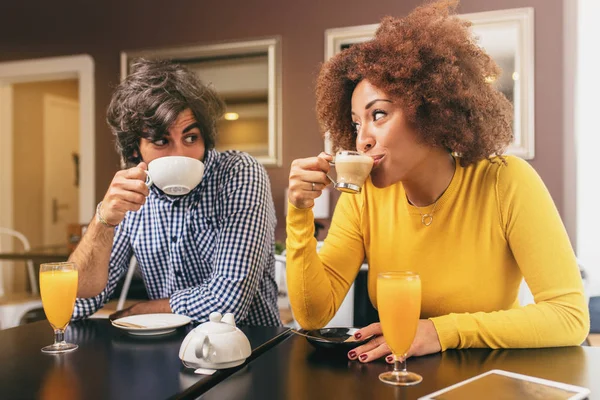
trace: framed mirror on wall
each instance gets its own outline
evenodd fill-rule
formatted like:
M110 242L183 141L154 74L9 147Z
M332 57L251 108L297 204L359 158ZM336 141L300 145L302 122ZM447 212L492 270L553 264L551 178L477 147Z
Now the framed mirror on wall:
M168 59L183 65L195 72L204 83L213 86L226 104L226 113L217 126L218 131L216 149L220 151L233 149L248 152L265 166L282 166L281 113L281 71L280 38L274 37L257 40L135 51L126 51L121 53L121 79L127 76L132 62L137 58L152 58Z
M519 8L458 15L472 22L472 30L479 43L502 69L501 75L490 81L513 103L514 111L513 129L514 140L505 153L515 155L525 159L533 159L535 154L534 99L534 21L533 8ZM329 29L325 33L325 60L356 43L367 41L373 38L379 24ZM332 149L331 142L325 137L325 151L331 153Z

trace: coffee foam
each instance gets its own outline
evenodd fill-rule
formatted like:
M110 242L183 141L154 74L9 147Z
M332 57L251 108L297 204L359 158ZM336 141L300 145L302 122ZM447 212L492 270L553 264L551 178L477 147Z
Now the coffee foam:
M372 158L363 154L342 154L337 155L335 162L335 165L337 180L335 187L339 190L346 192L356 193L359 192L365 180L368 176L372 168L373 162Z
M335 163L361 163L373 165L373 158L369 156L365 155L338 154L335 158Z

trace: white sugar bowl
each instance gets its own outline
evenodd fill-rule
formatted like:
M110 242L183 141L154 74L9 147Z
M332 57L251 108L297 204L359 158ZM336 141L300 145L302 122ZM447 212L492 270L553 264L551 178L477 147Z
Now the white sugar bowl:
M230 313L226 313L223 317L219 312L212 312L209 317L209 321L198 326L188 333L180 347L179 356L185 366L191 368L221 369L234 367L243 363L251 355L251 348L249 340L243 332L236 327L234 315Z

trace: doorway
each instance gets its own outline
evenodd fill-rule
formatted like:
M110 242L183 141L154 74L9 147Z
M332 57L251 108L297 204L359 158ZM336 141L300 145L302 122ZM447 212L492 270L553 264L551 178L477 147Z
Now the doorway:
M76 197L78 205L70 207L72 212L75 207L75 216L65 217L60 214L65 212L64 203L61 199L57 199L54 209L56 219L68 218L76 220L70 222L87 223L93 217L95 202L95 174L94 69L93 59L88 55L57 57L0 63L0 226L16 229L15 213L19 208L16 203L21 201L17 192L28 180L22 176L28 176L34 167L26 162L36 158L30 153L19 150L14 146L23 138L14 136L15 116L21 111L14 101L15 87L36 83L48 85L70 81L75 87L77 108L72 101L67 105L70 99L62 93L54 93L54 98L43 100L41 108L50 107L46 114L55 116L49 122L42 116L42 126L49 124L45 129L64 130L71 130L77 137L75 148L67 150L74 140L70 140L69 146L60 139L55 148L69 152L59 156L68 166L69 172L54 171L49 173L77 185ZM5 287L17 290L15 286L24 268L3 268ZM38 218L39 224L37 228L40 239L30 238L31 246L50 244L52 233L43 233L42 220ZM52 217L53 210L51 202L49 206L32 207L28 212L38 212ZM34 152L40 152L37 162L43 162L44 140L30 147ZM76 122L71 118L67 125L60 127L63 117L68 114L77 118ZM0 245L3 250L12 250L12 241L4 240ZM66 243L66 229L56 240ZM39 165L42 175L47 168L43 165ZM21 283L25 284L24 275Z

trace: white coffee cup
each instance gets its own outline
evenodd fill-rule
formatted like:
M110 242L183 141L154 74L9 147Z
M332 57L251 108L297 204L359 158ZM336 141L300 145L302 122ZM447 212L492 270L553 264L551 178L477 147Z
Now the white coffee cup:
M193 158L181 156L168 156L155 159L149 163L147 172L148 178L146 182L147 186L155 185L165 193L169 195L179 196L187 194L192 190L201 182L204 171L204 165L202 161Z

